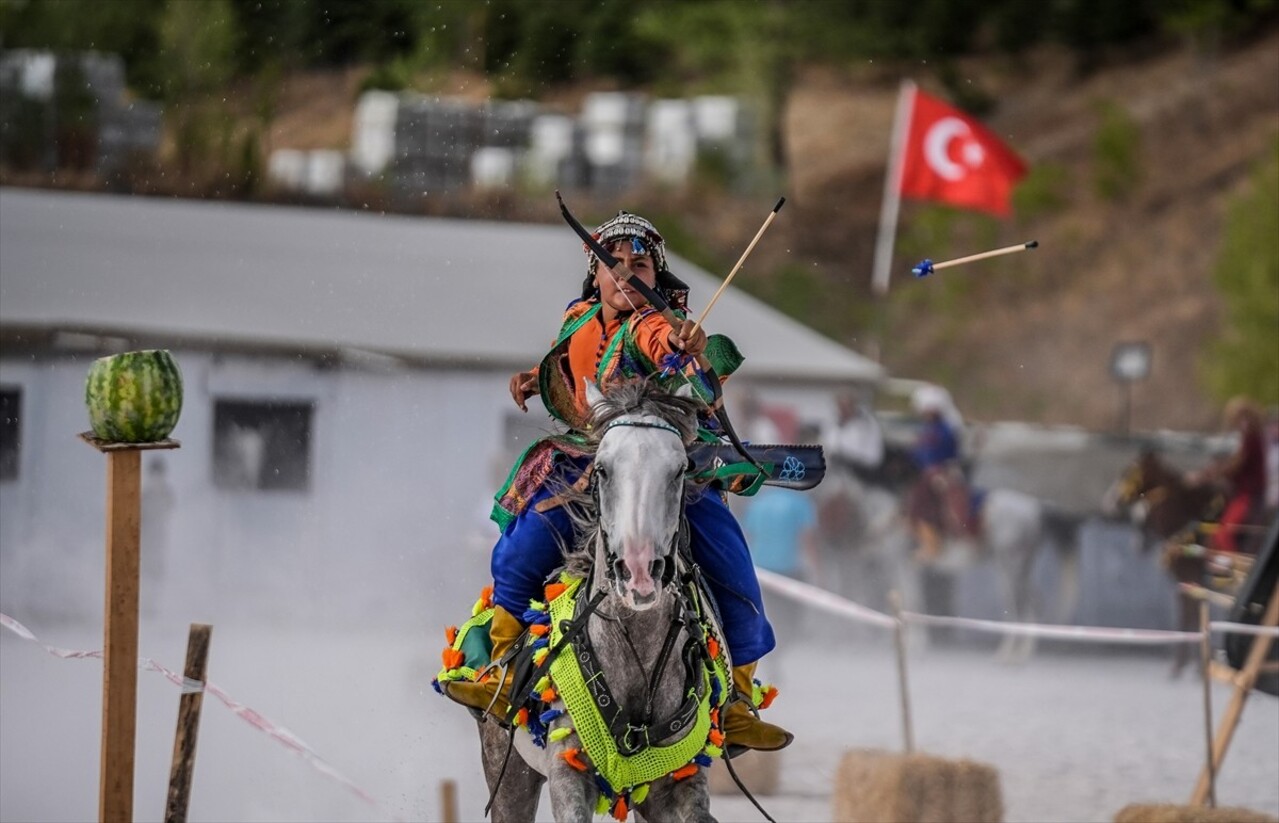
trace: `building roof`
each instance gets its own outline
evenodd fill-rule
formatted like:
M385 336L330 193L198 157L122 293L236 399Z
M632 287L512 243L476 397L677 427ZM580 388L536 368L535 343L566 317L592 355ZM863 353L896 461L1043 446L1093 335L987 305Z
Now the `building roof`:
M0 188L0 328L11 332L70 332L199 342L214 346L369 352L435 365L524 368L545 350L557 330L559 313L578 290L586 269L580 242L566 226L371 214L340 210L26 190ZM883 375L880 366L736 289L728 289L709 318L710 330L731 336L748 356L741 374L757 378L827 381L875 380ZM670 268L691 286L694 308L708 300L721 281L672 254Z

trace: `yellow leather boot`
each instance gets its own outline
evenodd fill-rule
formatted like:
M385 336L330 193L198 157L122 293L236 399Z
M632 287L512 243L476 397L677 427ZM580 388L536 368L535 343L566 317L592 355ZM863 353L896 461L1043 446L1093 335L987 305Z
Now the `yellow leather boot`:
M775 751L787 747L794 739L794 735L780 727L760 720L750 707L756 662L733 667L732 678L737 696L723 711L721 726L725 739L725 752L731 758L745 749L765 751Z
M920 521L915 527L917 542L916 561L926 565L936 560L941 555L941 536L936 527L929 523Z
M500 668L491 669L485 680L474 682L463 680L453 681L442 685L447 695L455 701L482 711L489 711L500 720L505 721L509 706L509 692L514 673L513 667L508 667L503 677ZM496 661L510 651L523 633L525 627L512 615L499 605L495 605L489 633L492 644L491 660Z

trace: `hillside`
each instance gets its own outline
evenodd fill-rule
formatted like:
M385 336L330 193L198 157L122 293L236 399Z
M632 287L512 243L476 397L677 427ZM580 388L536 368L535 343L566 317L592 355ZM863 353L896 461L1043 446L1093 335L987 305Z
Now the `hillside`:
M1031 189L1015 217L1005 222L917 203L903 203L891 293L886 303L871 299L868 287L898 71L871 65L853 70L810 65L799 70L787 97L783 123L788 205L739 277L742 286L859 350L876 351L894 374L945 381L967 413L978 419L1014 418L1108 429L1117 421L1118 391L1108 372L1111 347L1119 340L1148 340L1154 351L1153 373L1134 390L1132 418L1136 428L1214 428L1218 403L1204 389L1198 358L1219 330L1220 305L1211 281L1227 205L1248 186L1255 165L1274 153L1279 134L1279 31L1271 31L1244 47L1209 58L1188 49L1111 65L1080 78L1069 55L1046 47L1020 58L982 58L959 64L960 77L996 104L985 120L1020 152L1032 167ZM626 205L680 221L671 242L715 270L727 271L767 213L769 195L742 202L703 189L685 195L638 193ZM357 73L296 78L284 87L270 136L274 145L345 145ZM1098 133L1106 119L1133 127L1134 162L1117 196L1100 195ZM943 259L1034 238L1042 248L916 282L907 272L920 256ZM554 220L552 203L482 202L444 206L498 216ZM480 98L487 92L483 78L459 75L434 81L437 93ZM572 111L584 90L575 86L551 101ZM945 95L924 65L916 77L922 88ZM586 214L616 206L586 203Z

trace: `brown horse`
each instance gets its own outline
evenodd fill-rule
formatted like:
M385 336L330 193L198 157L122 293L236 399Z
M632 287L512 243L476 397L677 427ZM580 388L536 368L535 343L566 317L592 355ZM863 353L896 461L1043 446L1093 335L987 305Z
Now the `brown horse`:
M1181 472L1165 463L1152 451L1143 451L1136 461L1128 466L1106 493L1101 507L1109 515L1127 518L1141 531L1143 549L1148 549L1157 542L1164 545L1162 563L1177 583L1203 584L1207 567L1207 553L1200 544L1197 533L1199 524L1220 506L1220 492L1211 485L1195 485L1186 481ZM1177 594L1177 629L1184 631L1196 631L1197 625L1198 601L1179 590ZM1171 676L1179 675L1189 659L1190 644L1177 644Z

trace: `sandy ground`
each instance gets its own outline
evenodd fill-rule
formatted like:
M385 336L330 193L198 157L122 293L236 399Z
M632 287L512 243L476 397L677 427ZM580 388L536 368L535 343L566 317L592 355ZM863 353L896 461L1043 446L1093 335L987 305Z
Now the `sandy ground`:
M439 820L439 781L450 778L459 782L461 819L479 821L485 797L473 727L467 715L430 691L428 680L438 663L438 640L394 631L322 634L291 628L216 626L210 660L210 679L238 699L288 728L383 805L385 812L358 798L210 699L206 700L190 814L191 821L290 821ZM1200 684L1192 678L1170 681L1162 654L1130 651L1043 652L1023 667L997 664L984 647L913 650L909 667L917 744L925 752L984 760L1000 770L1008 821L1105 821L1130 801L1185 801L1203 758ZM0 638L0 819L7 821L76 821L96 818L101 663L59 660L6 631ZM856 747L898 748L902 740L893 660L887 639L850 631L850 637L820 645L789 644L787 657L772 661L784 694L769 712L799 735L795 746L780 755L780 793L759 799L778 821L830 821L832 777L841 753ZM1219 802L1279 814L1279 700L1259 693L1250 701L1219 780ZM135 812L138 820L161 819L179 690L155 673L140 672ZM176 670L183 659L186 626L145 623L141 635L141 652ZM31 627L47 644L96 649L101 643L95 626ZM711 808L722 821L762 820L742 797L715 796ZM1231 694L1219 684L1212 695L1218 719ZM538 819L551 819L545 803Z

